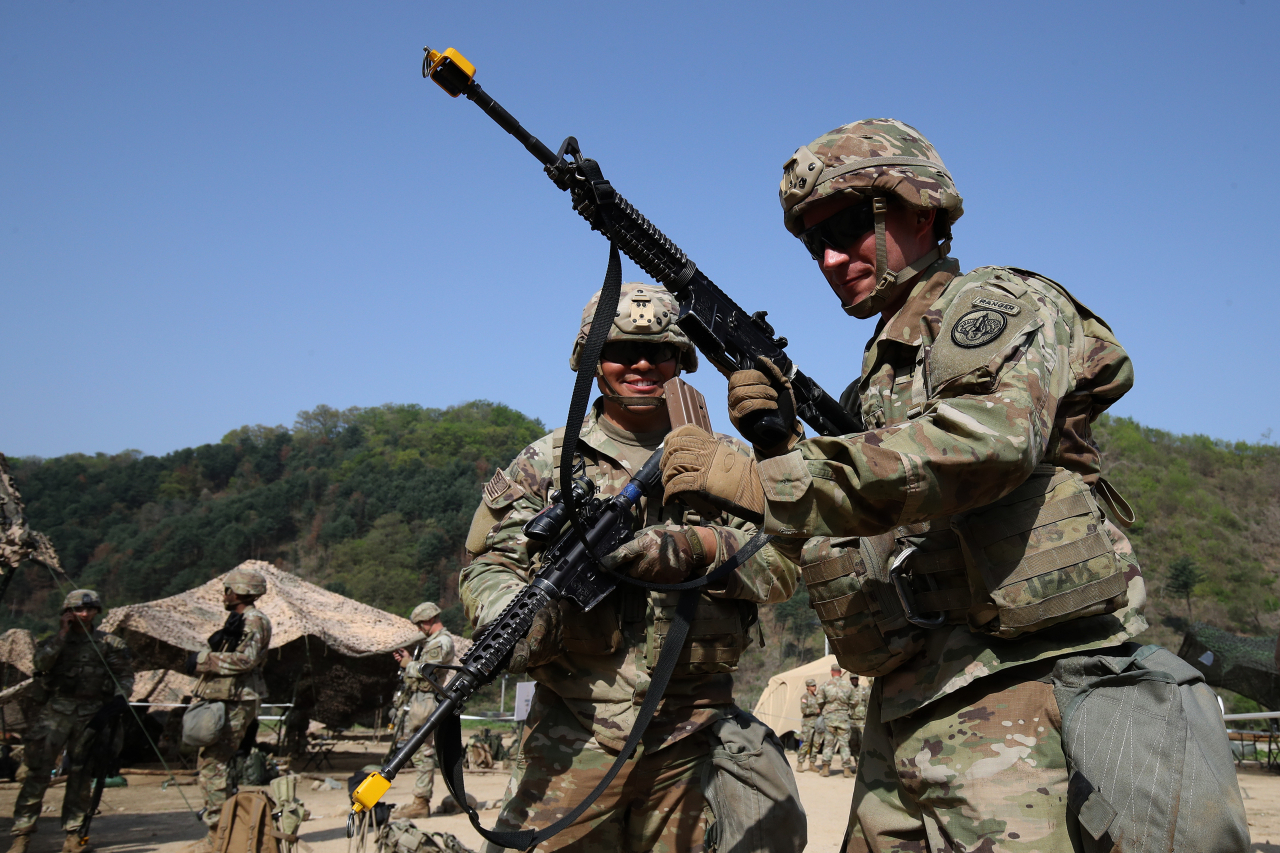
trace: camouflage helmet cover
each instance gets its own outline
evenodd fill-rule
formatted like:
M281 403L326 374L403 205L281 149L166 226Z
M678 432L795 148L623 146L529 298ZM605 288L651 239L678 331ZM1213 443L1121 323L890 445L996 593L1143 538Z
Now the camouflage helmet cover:
M235 568L225 576L223 582L224 588L228 588L239 595L258 596L264 595L266 591L266 578L259 572L253 569Z
M84 607L92 607L102 611L103 607L100 597L96 591L85 589L77 589L69 593L64 599L62 611L66 611Z
M691 341L675 323L678 316L678 308L675 297L661 286L633 282L622 284L618 308L607 337L607 342L631 340L653 343L671 343L680 350L680 367L685 372L691 373L697 370L697 353ZM600 297L600 291L596 291L583 310L579 333L575 341L570 360L570 368L577 372L581 352L587 338Z
M894 119L868 119L838 127L796 151L785 165L779 192L786 227L795 236L803 230L803 214L813 203L843 193L859 196L891 195L910 207L918 209L938 208L945 213L948 227L963 214L962 200L936 149L915 128Z
M436 604L432 602L423 602L413 609L409 617L412 622L416 624L429 621L439 615L441 611L440 607Z
M808 678L805 682L806 687L816 687L818 682L813 678Z

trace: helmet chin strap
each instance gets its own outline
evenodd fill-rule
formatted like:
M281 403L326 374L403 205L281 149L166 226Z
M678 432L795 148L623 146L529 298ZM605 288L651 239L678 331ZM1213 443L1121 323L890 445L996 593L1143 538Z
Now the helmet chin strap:
M886 230L886 214L889 208L886 197L878 196L873 199L874 226L876 245L876 287L867 297L843 308L846 313L859 319L867 319L882 311L896 292L899 285L908 281L949 252L950 240L945 241L931 250L903 269L895 272L888 270Z
M607 390L602 396L607 400L628 409L634 408L638 409L664 407L668 404L665 397L665 388L663 388L662 393L656 397L629 397L620 395L604 375L602 370L597 366L597 377Z

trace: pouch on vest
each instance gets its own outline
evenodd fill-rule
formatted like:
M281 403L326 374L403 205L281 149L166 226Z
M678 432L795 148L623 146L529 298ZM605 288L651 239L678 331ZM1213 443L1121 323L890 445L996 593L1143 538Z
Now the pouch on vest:
M1199 671L1161 646L1130 643L1111 650L1114 655L1076 656L1060 659L1052 673L1055 697L1061 712L1063 748L1068 761L1068 813L1078 824L1077 849L1090 853L1117 850L1126 853L1169 851L1185 853L1243 853L1251 848L1247 822L1230 747L1216 696Z
M684 649L673 672L675 677L697 674L733 672L748 643L747 627L754 614L754 605L750 605L746 614L741 605L749 603L700 595ZM681 592L652 592L649 597L650 616L646 632L645 665L648 672L652 672L656 666L672 622Z
M192 703L185 711L182 721L182 739L185 744L201 748L209 746L217 741L226 723L226 707L223 702L200 699Z
M735 708L735 715L712 724L706 732L711 746L711 760L703 770L702 789L714 819L708 828L707 848L716 853L799 853L807 844L807 820L792 771L780 741L770 728L747 712Z
M1041 464L1023 484L997 502L951 518L952 527L959 535L974 594L969 626L976 632L1011 638L1066 621L1111 612L1127 605L1127 582L1096 500L1080 474Z
M818 616L833 652L843 668L861 675L885 675L915 655L924 645L927 630L907 622L900 601L889 578L886 561L895 546L892 535L863 538L812 538L804 545L801 555L801 572L808 590L811 607Z

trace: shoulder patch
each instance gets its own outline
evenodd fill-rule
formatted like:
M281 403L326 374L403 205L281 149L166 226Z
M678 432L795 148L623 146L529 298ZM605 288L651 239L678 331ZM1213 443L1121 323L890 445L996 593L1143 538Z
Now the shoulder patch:
M508 476L504 470L499 469L483 488L482 496L484 504L493 509L497 509L509 505L524 494L524 490L512 480Z
M1039 318L1034 306L1027 299L1011 297L1001 289L989 286L977 286L962 292L946 311L939 336L927 355L929 388L937 389L947 382L985 367Z

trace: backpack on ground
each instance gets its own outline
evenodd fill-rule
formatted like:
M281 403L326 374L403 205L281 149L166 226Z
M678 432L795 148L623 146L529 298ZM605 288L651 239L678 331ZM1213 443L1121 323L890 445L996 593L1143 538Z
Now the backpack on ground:
M276 804L269 795L260 791L242 791L230 797L223 806L215 847L216 853L288 853L294 844L300 844L306 852L310 847L304 842L300 842L297 834L283 832L277 827L273 814L276 810ZM289 846L282 850L281 842Z
M377 837L377 853L475 853L466 847L452 833L436 832L428 833L416 827L410 820L398 819L379 827Z
M274 811L276 828L283 834L284 838L280 839L283 853L292 853L295 843L303 845L304 851L309 847L303 842L295 842L301 823L310 818L310 813L296 795L296 788L299 777L296 773L274 778L270 783L272 795L277 805Z
M1063 746L1069 764L1068 812L1079 824L1079 848L1087 853L1117 850L1121 853L1243 853L1250 849L1248 827L1229 743L1217 699L1199 671L1161 646L1129 643L1101 655L1064 657L1052 672L1055 697L1061 713Z

